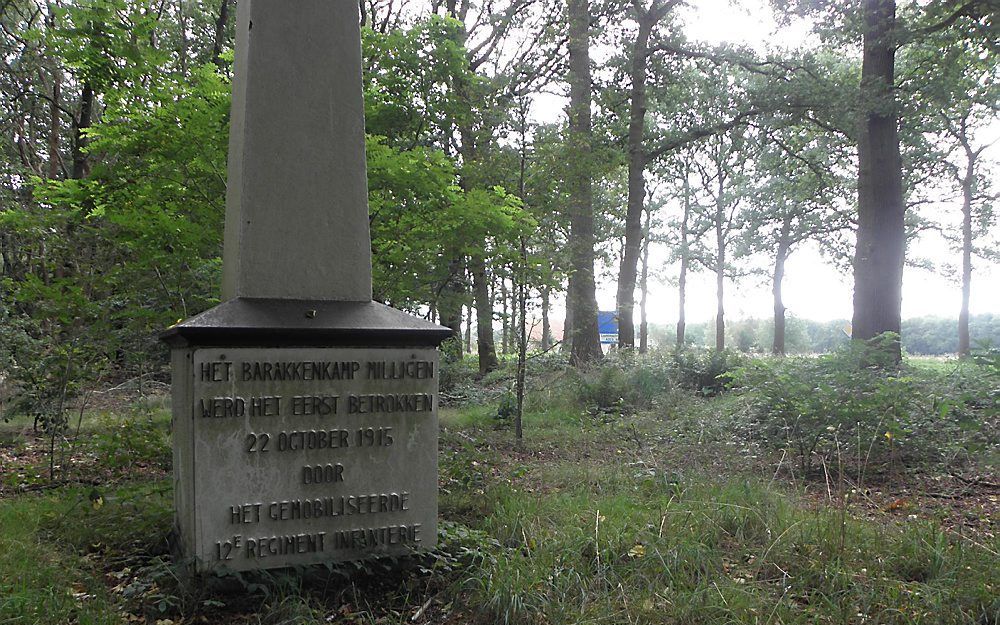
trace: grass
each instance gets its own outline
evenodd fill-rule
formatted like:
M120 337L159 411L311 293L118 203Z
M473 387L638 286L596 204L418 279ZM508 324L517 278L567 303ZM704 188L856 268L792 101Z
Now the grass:
M708 399L662 388L643 411L597 410L573 401L569 381L561 380L534 391L525 420L526 440L518 445L508 424L496 418L496 397L441 410L440 509L443 520L439 550L425 557L406 560L184 582L168 560L172 485L164 472L168 445L164 406L87 416L76 449L87 463L77 472L100 477L98 485L71 485L0 498L0 623L215 623L270 625L301 623L570 625L579 623L648 624L946 624L997 625L1000 621L1000 541L996 533L996 496L984 491L967 507L952 511L959 499L921 497L910 481L899 487L907 492L853 492L849 483L791 480L776 469L777 456L758 448L739 433L747 402L736 393ZM21 424L0 439L0 452L17 456L36 442ZM956 514L978 516L978 525L951 522Z
M44 521L61 515L67 508L67 504L80 499L80 492L67 490L54 494L39 496L23 496L14 500L0 502L0 581L0 623L28 623L49 624L77 623L88 625L121 623L120 615L103 581L93 573L92 564L86 550L75 549L46 535L42 526ZM74 523L83 524L78 517Z
M538 500L510 490L495 496L496 506L483 525L486 532L506 548L467 584L487 622L565 624L588 622L656 623L813 623L817 622L940 623L997 622L1000 606L996 599L996 555L952 539L928 524L873 524L844 518L835 511L806 511L791 498L755 483L677 483L612 471L589 476L558 495Z
M978 545L943 530L933 522L886 515L876 521L857 519L863 502L818 506L802 492L774 485L735 463L729 477L684 470L654 441L642 451L618 454L627 441L619 435L631 426L644 438L655 432L673 432L666 445L675 447L677 438L700 431L702 441L715 438L720 431L700 428L701 413L685 424L666 424L654 418L634 418L631 423L608 423L585 431L564 419L543 420L532 433L529 454L543 452L548 441L561 440L566 447L594 447L603 442L602 453L537 463L518 472L496 472L474 484L475 497L447 495L442 499L444 516L459 516L486 533L499 546L461 586L482 622L513 624L633 623L999 623L1000 540ZM479 448L476 466L505 463L496 443ZM483 440L498 439L481 423ZM732 399L717 402L732 410ZM699 403L695 412L706 412L706 403ZM466 474L470 467L463 465L456 473ZM699 447L697 440L680 445Z

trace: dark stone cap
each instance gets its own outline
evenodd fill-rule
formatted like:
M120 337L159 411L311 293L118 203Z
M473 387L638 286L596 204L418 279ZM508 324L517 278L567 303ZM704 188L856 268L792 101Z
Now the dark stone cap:
M160 339L173 347L195 346L252 347L436 347L452 336L451 330L376 302L356 302L235 298L178 324L161 333Z

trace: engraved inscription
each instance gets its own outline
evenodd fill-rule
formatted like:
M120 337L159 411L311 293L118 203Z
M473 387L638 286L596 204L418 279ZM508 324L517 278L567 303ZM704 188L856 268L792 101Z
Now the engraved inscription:
M352 558L371 553L403 554L421 545L432 545L436 536L437 355L434 349L241 348L195 351L193 412L195 428L196 506L200 518L197 553L208 569L213 563L240 570Z

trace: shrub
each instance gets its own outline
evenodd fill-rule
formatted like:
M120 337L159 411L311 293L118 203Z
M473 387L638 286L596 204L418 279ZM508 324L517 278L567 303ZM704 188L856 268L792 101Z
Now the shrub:
M733 377L737 384L746 388L751 402L751 418L747 424L748 436L757 438L769 446L794 453L804 471L812 470L814 458L838 456L841 461L859 464L897 462L912 466L922 463L944 461L972 448L997 444L988 430L978 399L984 395L983 376L970 375L960 366L952 374L924 373L913 367L897 367L874 357L881 353L862 344L850 344L829 355L814 358L758 359L736 372Z
M986 346L972 353L974 362L985 370L997 376L1000 376L1000 348L990 346Z
M914 384L912 379L876 365L864 366L870 349L852 343L829 355L813 358L762 359L754 361L734 374L734 381L749 390L752 404L751 430L766 444L794 452L804 472L811 470L814 454L838 450L848 458L879 456L891 450L894 442L899 443L914 399Z
M102 465L113 470L130 469L136 465L143 465L169 469L172 461L172 453L168 432L149 416L133 414L118 420L112 416L107 422L110 427L95 436L92 443L95 452L101 460Z
M672 384L670 365L661 354L638 355L631 351L614 351L598 364L580 374L574 389L579 399L587 408L601 412L631 412L650 407L655 396L667 390Z
M717 395L725 389L730 380L729 374L746 364L746 357L736 352L728 350L721 351L694 347L687 347L673 352L671 356L672 375L678 385L707 397Z

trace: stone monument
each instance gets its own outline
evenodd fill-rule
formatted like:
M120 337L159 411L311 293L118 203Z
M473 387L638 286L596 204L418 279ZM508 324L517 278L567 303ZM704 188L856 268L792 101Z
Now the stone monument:
M171 346L176 530L179 555L197 571L262 569L399 554L433 546L436 540L438 347L451 331L372 301L358 3L343 0L239 0L225 233L223 304L168 329L161 337Z

